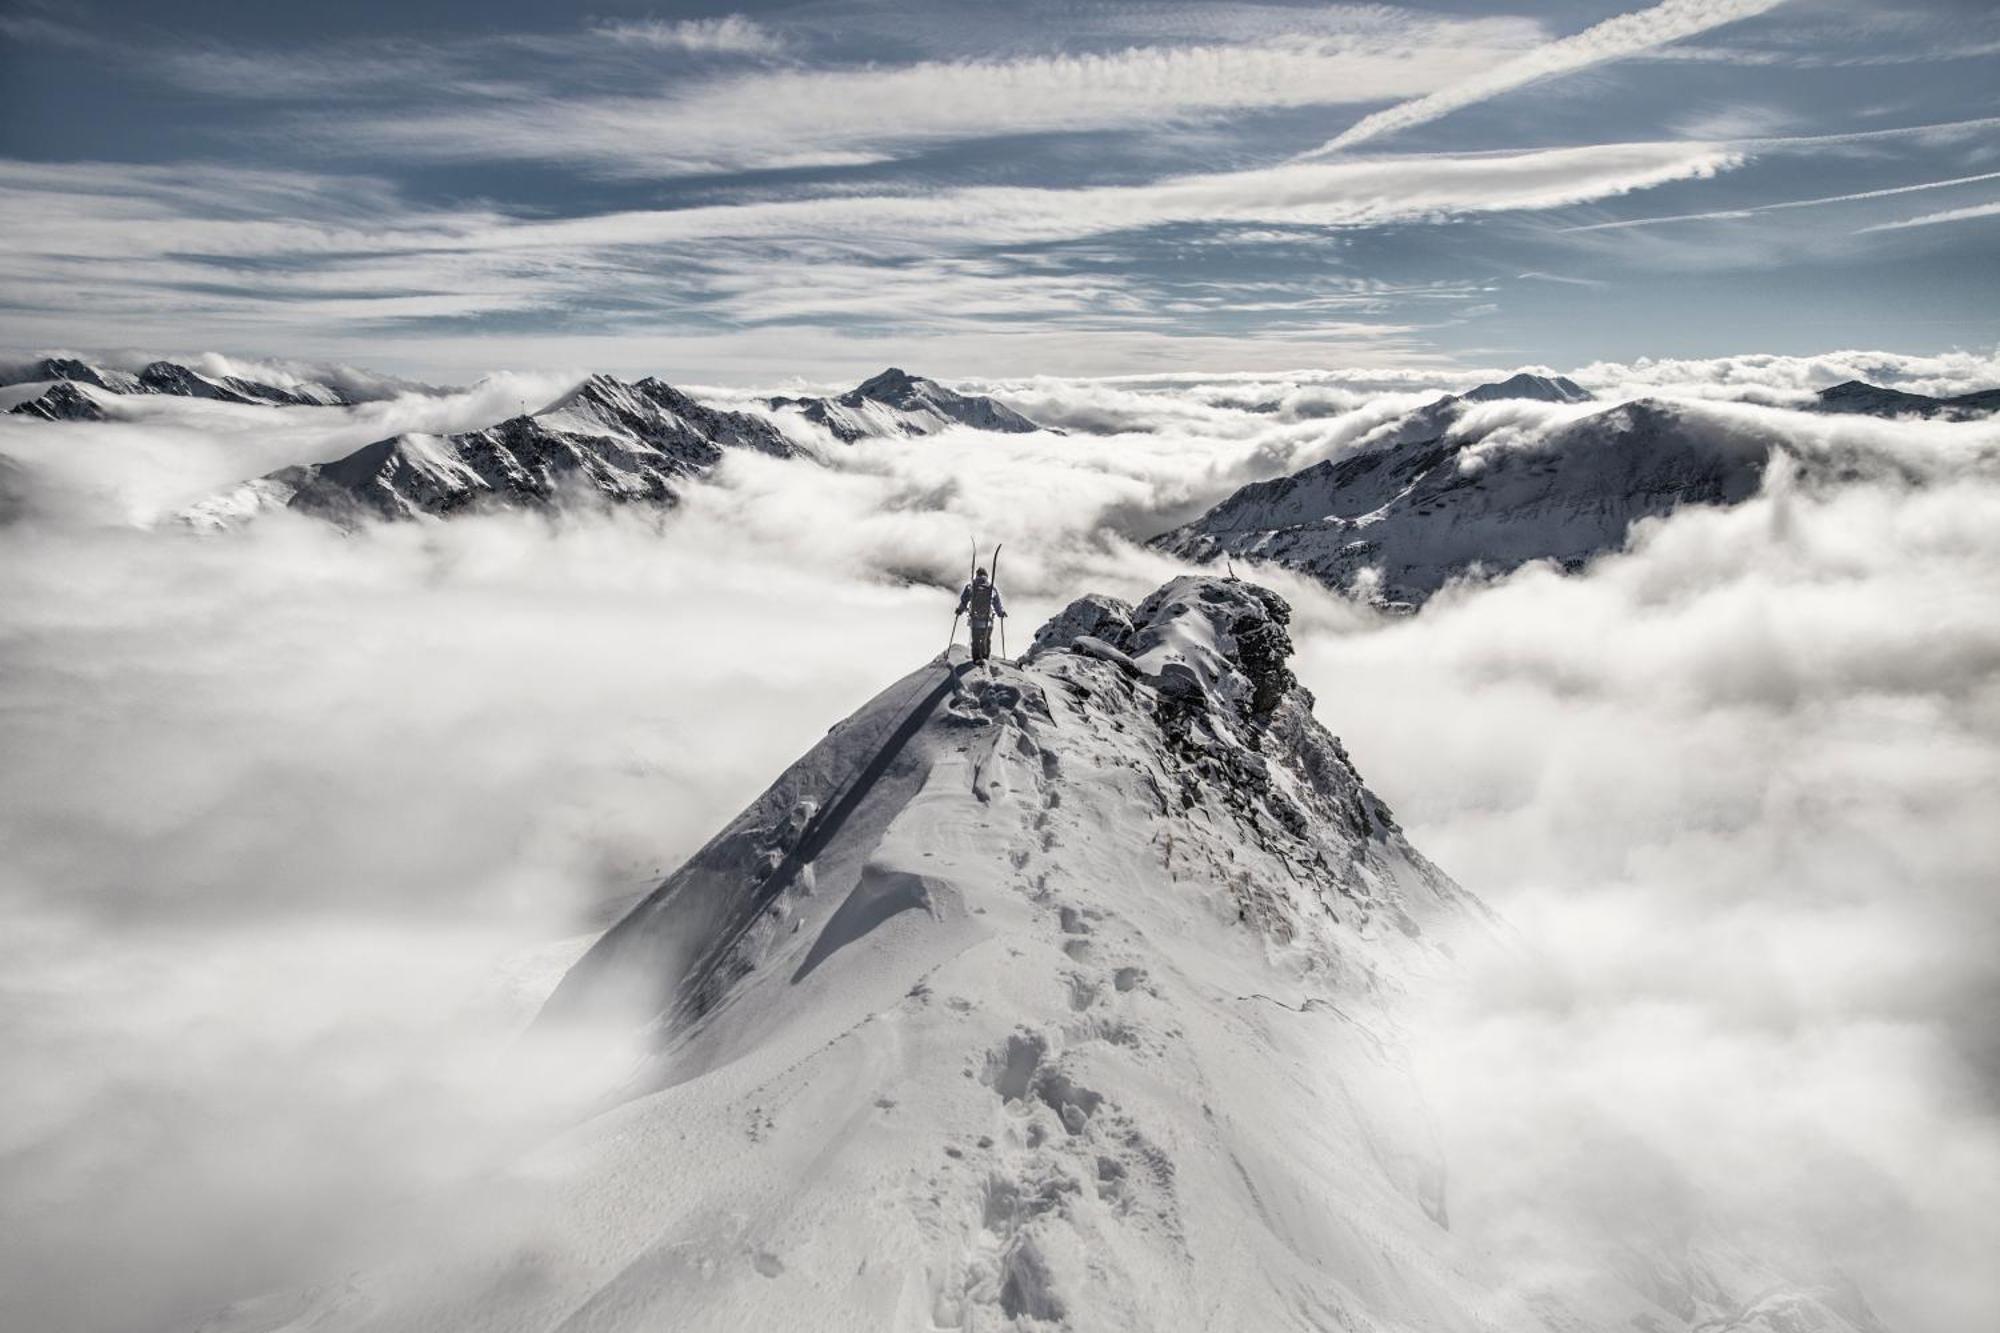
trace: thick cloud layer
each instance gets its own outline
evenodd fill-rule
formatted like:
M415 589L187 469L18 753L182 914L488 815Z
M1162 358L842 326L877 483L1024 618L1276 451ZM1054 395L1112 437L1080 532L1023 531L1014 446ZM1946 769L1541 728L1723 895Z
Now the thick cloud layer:
M2000 789L2000 487L1963 480L1920 491L1856 490L1822 504L1779 492L1733 511L1691 513L1648 532L1635 552L1568 581L1540 570L1370 633L1313 636L1307 673L1368 772L1433 854L1504 909L1547 970L1496 966L1421 1048L1454 1156L1455 1217L1528 1249L1579 1246L1598 1228L1622 1238L1636 1216L1662 1241L1706 1226L1809 1238L1857 1275L1895 1328L1972 1328L1991 1321L1996 1290L1975 1276L2000 1239L1993 1182L2000 1179L2000 1067L1991 1035L2000 1012L2000 905L1991 894L2000 855L1991 820Z
M461 429L558 393L563 379L489 381L459 397L410 396L347 413L149 400L142 421L100 426L5 421L0 450L28 468L31 511L0 535L0 969L0 1053L17 1093L0 1106L0 1223L13 1238L0 1275L0 1322L19 1327L155 1328L244 1292L327 1277L436 1222L424 1200L459 1198L485 1166L573 1112L590 1072L539 1065L511 1044L518 1026L597 924L715 829L827 726L942 643L970 540L1003 541L1017 650L1039 618L1085 590L1142 595L1173 566L1132 544L1251 480L1327 456L1444 385L1419 374L1372 383L1280 376L1007 384L1010 400L1074 435L862 443L832 466L737 457L674 513L481 518L347 535L284 515L211 539L154 520L232 478L337 453L398 429ZM1419 846L1513 919L1531 962L1476 962L1471 987L1419 1033L1423 1068L1452 1153L1453 1220L1529 1273L1595 1260L1597 1241L1714 1224L1844 1263L1895 1327L1916 1331L1983 1327L2000 1309L1983 1261L1999 1241L2000 1053L1993 1048L2000 729L2000 493L1988 469L1996 429L1714 408L1809 449L1867 449L1929 477L1808 496L1785 480L1737 511L1684 513L1578 578L1530 569L1497 587L1443 595L1415 620L1385 620L1283 574L1269 576L1296 603L1301 676ZM1531 433L1562 413L1533 409L1509 427Z

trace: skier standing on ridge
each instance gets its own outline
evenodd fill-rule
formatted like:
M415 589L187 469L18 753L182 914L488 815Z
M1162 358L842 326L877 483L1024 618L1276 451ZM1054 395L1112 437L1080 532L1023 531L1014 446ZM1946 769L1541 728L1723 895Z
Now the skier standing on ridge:
M1003 600L997 587L991 583L986 568L977 568L971 582L964 586L958 607L958 614L970 612L971 656L973 663L988 660L994 619L1007 617Z

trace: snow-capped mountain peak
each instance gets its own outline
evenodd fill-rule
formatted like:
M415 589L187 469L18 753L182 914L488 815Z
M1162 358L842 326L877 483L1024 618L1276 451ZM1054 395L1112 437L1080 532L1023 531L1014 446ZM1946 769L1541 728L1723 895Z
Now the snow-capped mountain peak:
M222 527L271 507L285 507L347 523L362 518L436 517L487 507L546 507L567 494L603 503L674 504L679 485L714 468L727 448L746 448L786 458L801 452L771 422L759 416L711 409L655 378L630 383L597 373L541 409L480 430L448 435L404 434L367 445L339 459L278 470L196 505L182 516L197 527Z
M1273 561L1390 605L1418 605L1453 578L1496 575L1538 559L1575 568L1602 552L1620 549L1633 523L1690 504L1732 504L1756 493L1773 446L1698 411L1654 400L1637 400L1562 423L1529 440L1490 441L1484 432L1466 429L1458 412L1422 410L1377 443L1278 479L1246 485L1193 523L1158 537L1155 544L1188 558L1204 561L1226 555Z
M59 380L36 397L15 404L7 409L11 414L32 417L48 421L101 421L111 419L103 404L91 389L83 387L88 381Z
M558 1264L576 1285L548 1298L603 1311L604 1328L638 1328L670 1311L680 1327L784 1325L798 1291L786 1274L854 1274L854 1281L812 1282L814 1327L1193 1327L1224 1289L1227 1327L1280 1327L1298 1291L1358 1312L1349 1283L1370 1273L1420 1306L1458 1309L1441 1327L1475 1326L1436 1260L1461 1249L1446 1228L1443 1172L1388 1035L1405 991L1450 964L1448 941L1492 929L1486 911L1411 848L1285 669L1287 607L1273 593L1227 580L1189 576L1136 605L1088 598L1047 625L1025 664L973 667L957 654L917 669L844 721L596 945L551 999L544 1030L609 1017L647 1030L655 1053L619 1110L588 1132L610 1185L642 1161L677 1181L616 1222L593 1269ZM724 1238L712 1218L768 1191L784 1205Z
M1481 402L1514 399L1525 399L1556 403L1573 403L1590 401L1594 395L1565 376L1547 377L1522 371L1503 381L1482 384L1456 397L1466 401Z
M922 385L935 382L922 380L897 367L890 367L858 385L852 392L858 396L901 405Z
M156 360L133 372L87 362L77 357L49 356L9 370L0 380L0 384L22 384L46 381L74 383L116 394L143 394L206 399L239 405L294 406L352 406L356 398L339 387L294 377L285 386L225 373L204 372L171 360Z
M768 401L776 409L794 411L845 444L869 436L928 436L955 424L999 433L1026 433L1046 429L991 397L958 393L935 381L892 366L838 397L775 397Z
M555 991L535 1035L568 1044L583 1025L631 1030L645 1052L628 1080L583 1123L511 1176L508 1215L483 1220L466 1248L314 1292L288 1316L323 1333L378 1327L416 1282L424 1318L437 1327L910 1329L1425 1328L1443 1333L1632 1327L1663 1333L1758 1326L1769 1315L1833 1333L1879 1332L1838 1290L1786 1286L1773 1266L1693 1249L1587 1275L1579 1308L1541 1283L1526 1289L1450 1226L1447 1172L1404 1051L1409 1006L1453 977L1461 950L1498 934L1491 914L1413 848L1287 670L1289 607L1272 592L1232 579L1175 578L1136 606L1104 596L1080 598L1042 628L1023 663L973 666L957 650L916 669L845 719L595 944Z

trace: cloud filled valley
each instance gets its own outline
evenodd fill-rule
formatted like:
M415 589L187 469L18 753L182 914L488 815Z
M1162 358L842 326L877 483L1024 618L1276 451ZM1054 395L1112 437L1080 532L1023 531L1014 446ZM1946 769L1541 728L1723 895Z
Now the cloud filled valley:
M237 483L414 433L428 440L496 429L564 396L580 375L498 375L453 392L351 377L355 407L287 407L120 394L111 421L0 420L18 513L0 526L0 966L7 972L0 1054L16 1092L0 1111L0 1206L9 1235L0 1323L39 1328L193 1327L231 1299L331 1282L416 1244L469 1250L523 1206L498 1167L576 1120L631 1050L522 1047L515 1038L592 936L703 844L830 726L942 648L971 542L1002 543L1012 654L1071 600L1094 591L1137 603L1187 566L1147 540L1196 519L1242 487L1358 455L1468 377L1389 368L1336 373L953 381L1053 429L1005 434L951 423L840 442L768 403L800 389L680 386L707 408L776 423L805 456L726 448L712 470L676 478L673 505L577 503L342 525L281 507L205 532L178 516ZM1668 403L1710 439L1768 450L1747 499L1653 514L1572 573L1540 561L1490 580L1448 581L1411 615L1274 565L1237 565L1291 603L1292 667L1412 844L1507 920L1508 937L1409 1020L1411 1064L1449 1166L1451 1227L1527 1286L1559 1287L1632 1251L1746 1236L1848 1276L1887 1328L1944 1332L1993 1322L2000 1169L2000 899L2000 422L1818 411L1815 392L1854 377L1941 399L2000 385L1995 356L1842 355L1596 364L1569 371L1591 402L1477 401L1456 421L1474 455L1533 454L1574 424L1639 396Z

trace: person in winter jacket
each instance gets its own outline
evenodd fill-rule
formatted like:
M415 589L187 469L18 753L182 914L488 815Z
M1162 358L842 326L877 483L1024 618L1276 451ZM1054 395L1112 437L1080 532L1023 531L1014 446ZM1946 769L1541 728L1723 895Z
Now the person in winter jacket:
M970 613L971 653L973 662L985 661L989 658L993 623L996 617L1004 619L1007 615L999 589L991 583L986 569L978 568L972 581L963 588L958 608L959 614Z

